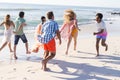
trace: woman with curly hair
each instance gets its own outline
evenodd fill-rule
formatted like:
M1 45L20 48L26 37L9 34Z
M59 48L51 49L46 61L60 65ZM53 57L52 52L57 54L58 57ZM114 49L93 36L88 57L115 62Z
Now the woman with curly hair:
M64 22L60 30L61 34L61 37L67 40L67 48L65 53L66 53L67 56L69 48L72 38L74 39L74 50L76 50L77 41L78 31L79 30L80 32L80 29L78 27L76 16L75 12L73 10L69 9L67 11L66 9L63 17L64 17Z

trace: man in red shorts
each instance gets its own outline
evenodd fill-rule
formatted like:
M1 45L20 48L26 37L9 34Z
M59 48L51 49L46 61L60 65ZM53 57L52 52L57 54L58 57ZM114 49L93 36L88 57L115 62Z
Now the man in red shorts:
M54 15L52 11L51 11L47 13L47 16L48 20L43 24L42 29L42 34L38 36L38 40L42 43L43 43L44 47L44 59L42 61L42 69L45 71L47 71L47 67L46 66L48 61L52 59L52 57L53 59L56 53L56 47L55 38L54 40L55 36L57 36L59 40L59 44L61 44L61 38L58 25L57 22L54 21Z

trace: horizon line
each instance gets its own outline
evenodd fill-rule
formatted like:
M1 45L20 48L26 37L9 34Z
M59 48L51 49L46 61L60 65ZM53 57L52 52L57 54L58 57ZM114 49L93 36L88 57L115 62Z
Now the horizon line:
M68 6L81 7L90 7L95 8L93 7L98 8L119 8L120 9L119 7L108 7L96 6L85 6L73 5L66 5L58 4L60 5L54 4L46 4L34 3L22 3L10 2L0 2L0 4L17 4L22 5L20 4L33 5L42 5L55 6Z

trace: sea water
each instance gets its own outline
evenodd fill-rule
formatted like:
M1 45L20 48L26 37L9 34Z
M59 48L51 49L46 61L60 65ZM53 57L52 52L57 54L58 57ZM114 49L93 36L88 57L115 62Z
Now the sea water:
M74 10L77 15L78 24L80 25L84 24L88 24L93 22L95 18L96 13L100 12L103 13L104 17L104 20L113 20L115 19L114 16L111 15L111 11L112 12L116 10L119 10L120 12L120 9L118 8L106 8L94 7L90 7L74 6L66 6L50 5L46 5L30 4L17 4L13 3L15 4L9 3L0 3L0 21L1 23L4 18L6 14L10 14L11 16L11 20L15 21L16 17L17 18L20 11L24 11L25 13L25 18L27 22L27 27L25 28L30 30L33 29L41 22L40 18L42 17L40 16L46 16L46 13L49 11L53 11L55 16L55 19L58 23L60 28L63 22L63 20L64 10L69 9L70 9Z
M120 16L118 15L111 15L111 12L120 11L120 8L112 8L96 7L91 7L75 6L64 6L60 5L62 6L54 5L46 5L30 4L17 4L13 3L15 4L9 3L0 3L0 23L1 23L6 15L6 14L10 14L11 16L11 20L14 21L15 21L15 20L18 16L20 11L24 11L25 13L25 17L24 17L26 20L27 26L25 27L25 31L29 31L27 32L34 30L39 23L41 23L41 19L40 21L41 16L46 16L46 14L48 11L52 11L54 12L55 20L56 21L58 22L60 28L63 22L63 18L64 12L66 9L70 9L74 10L77 16L78 23L79 27L81 25L90 24L94 22L95 22L95 17L96 13L100 12L101 13L104 15L104 21L114 21L120 19ZM0 26L0 35L3 35L4 27ZM6 51L2 51L5 52L4 55L2 54L1 53L2 57L5 57L9 52L8 48L7 50L8 50L6 54ZM118 27L119 24L115 23L118 25L112 28L117 30L119 28L120 31L119 25ZM1 45L1 41L0 39L0 43ZM24 53L19 53L22 54Z

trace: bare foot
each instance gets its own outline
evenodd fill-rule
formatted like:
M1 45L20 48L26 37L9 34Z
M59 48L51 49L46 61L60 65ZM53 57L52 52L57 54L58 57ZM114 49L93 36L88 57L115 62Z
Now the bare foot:
M45 60L42 60L42 68L40 68L44 71L48 71L46 67L46 64Z
M31 52L29 51L27 51L26 54L31 54Z
M50 69L49 68L45 68L44 71L50 71Z
M98 54L95 56L98 57L100 55Z
M74 48L74 51L76 51L76 48Z
M19 58L16 56L14 56L14 59L17 60Z
M41 70L43 70L43 66L44 64L42 59L42 63L41 61L42 65Z
M105 51L109 50L108 49L108 45L106 45Z
M74 50L75 52L76 48L74 45Z
M66 51L65 54L68 55L68 51Z
M10 50L11 53L15 51L11 50Z

